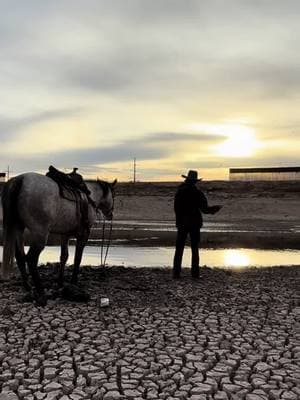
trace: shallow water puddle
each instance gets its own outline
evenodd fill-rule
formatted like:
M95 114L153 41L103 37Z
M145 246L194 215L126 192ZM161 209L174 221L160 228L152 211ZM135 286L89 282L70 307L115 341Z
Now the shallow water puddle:
M271 250L249 249L239 248L241 249L200 249L200 261L201 265L206 265L210 267L237 269L249 267L260 267L296 265L300 265L300 250ZM127 267L171 267L173 261L174 247L153 247L131 246L111 246L109 250L107 261L107 265L123 265ZM100 248L93 246L86 246L83 257L82 265L100 265ZM41 263L52 262L57 262L59 258L60 249L57 245L52 247L48 247L41 253L40 260ZM183 266L188 267L190 264L190 249L187 247L184 254L183 261ZM69 253L70 251L69 263L73 263L74 251L74 246L70 246ZM0 260L2 260L2 246L0 249Z
M249 226L249 224L232 223L204 221L203 228L202 226L201 232L257 232L269 232L274 230L277 232L295 232L299 231L299 226L292 226L286 227L282 226L279 228L278 226L274 227L271 226L258 228L257 226ZM131 230L137 229L145 231L153 231L157 230L159 231L176 232L176 229L174 221L150 221L128 220L114 220L114 229L121 230ZM102 227L98 229L102 229Z

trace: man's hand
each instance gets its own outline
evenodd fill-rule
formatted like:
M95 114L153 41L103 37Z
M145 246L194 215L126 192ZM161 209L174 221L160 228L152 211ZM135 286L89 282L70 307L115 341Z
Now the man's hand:
M210 207L212 215L213 214L214 214L220 211L223 206L221 205L215 205Z

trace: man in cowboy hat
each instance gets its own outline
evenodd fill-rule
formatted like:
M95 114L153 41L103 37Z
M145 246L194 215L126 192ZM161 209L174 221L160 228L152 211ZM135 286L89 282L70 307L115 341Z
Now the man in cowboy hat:
M174 257L173 270L173 278L180 278L182 258L187 236L189 233L192 253L192 266L191 271L192 277L196 279L199 278L199 253L200 231L203 223L202 218L202 212L208 214L215 214L223 207L219 205L212 206L208 206L208 202L203 192L196 187L196 183L200 181L197 171L189 170L187 176L183 175L182 176L186 181L180 185L175 196L174 207L176 218L177 235L176 244L176 249Z

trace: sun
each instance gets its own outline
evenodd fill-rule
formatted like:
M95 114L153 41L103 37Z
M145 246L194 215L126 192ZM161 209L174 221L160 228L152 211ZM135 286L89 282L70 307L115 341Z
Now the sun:
M224 261L226 266L234 267L238 268L239 267L246 267L250 265L250 260L248 256L241 250L230 249L225 252L224 259Z
M250 124L247 120L240 119L242 120L230 120L220 124L200 123L188 124L189 129L206 133L220 138L217 144L213 144L210 148L212 152L224 157L241 157L252 157L257 151L257 150L263 147L262 142L258 140L255 129Z
M250 125L248 121L238 120L232 120L219 124L202 124L196 123L188 125L190 129L207 133L224 139L224 140L215 144L211 148L212 151L220 156L227 157L250 157L254 155L258 149L262 147L262 143L257 138L255 129Z
M215 148L216 152L220 155L226 157L249 157L253 155L260 146L255 134L255 130L250 127L242 125L226 125L219 127L218 132L223 135L228 137L225 141L219 144Z

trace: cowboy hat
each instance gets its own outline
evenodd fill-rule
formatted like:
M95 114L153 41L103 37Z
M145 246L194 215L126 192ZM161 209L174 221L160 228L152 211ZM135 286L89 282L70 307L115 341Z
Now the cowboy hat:
M181 176L187 180L192 181L201 181L202 179L203 178L198 178L198 172L193 170L190 170L189 169L187 177L186 175L183 175Z

